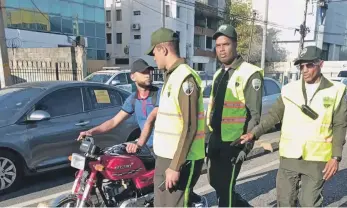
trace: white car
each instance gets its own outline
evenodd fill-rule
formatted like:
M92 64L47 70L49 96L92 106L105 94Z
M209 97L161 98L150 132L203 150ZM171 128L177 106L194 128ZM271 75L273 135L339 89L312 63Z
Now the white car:
M271 78L265 77L264 80L263 92L262 107L262 117L264 117L264 115L268 114L269 110L271 107L276 101L280 95L282 86L279 82ZM204 89L203 94L204 105L205 111L206 112L209 100L209 98L211 91L211 87L212 81L211 83L207 85ZM276 128L279 128L279 125L277 125Z
M115 86L124 90L131 92L134 90L134 82L131 80L130 75L130 70L103 70L92 73L84 79L84 81L102 83L108 85Z
M346 85L347 85L347 77L333 77L331 78L330 79L330 80L340 82Z

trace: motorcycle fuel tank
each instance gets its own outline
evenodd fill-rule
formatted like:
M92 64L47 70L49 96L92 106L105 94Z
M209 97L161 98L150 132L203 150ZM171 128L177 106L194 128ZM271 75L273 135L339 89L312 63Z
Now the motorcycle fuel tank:
M138 176L143 175L146 171L145 167L141 160L138 158L132 155L120 155L114 156L104 155L101 159L102 165L105 167L103 172L101 173L105 176L104 177L109 179L112 180L131 179Z

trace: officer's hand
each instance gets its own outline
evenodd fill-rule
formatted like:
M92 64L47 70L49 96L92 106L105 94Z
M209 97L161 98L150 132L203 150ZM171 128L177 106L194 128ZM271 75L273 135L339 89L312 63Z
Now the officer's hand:
M83 131L85 132L80 132L80 134L78 138L77 137L77 141L79 141L83 139L87 136L92 136L92 133L89 131Z
M237 163L245 161L245 160L247 156L246 152L243 150L242 150L237 157L236 162Z
M239 138L242 140L240 143L243 144L250 141L254 138L254 135L252 133L248 133L243 135Z
M323 171L324 175L323 178L324 180L328 180L333 176L335 175L338 170L339 162L335 159L330 159L327 163Z
M178 181L180 176L180 172L175 171L169 168L165 171L166 177L165 176L166 182L166 190L168 190L174 188L174 185L175 187Z
M128 143L126 147L126 151L129 153L136 153L139 147L140 146L135 143Z

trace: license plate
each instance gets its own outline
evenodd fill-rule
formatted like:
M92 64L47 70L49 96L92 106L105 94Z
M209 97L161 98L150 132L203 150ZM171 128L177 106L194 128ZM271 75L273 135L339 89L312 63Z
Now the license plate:
M84 156L74 153L72 155L71 163L71 167L73 167L77 169L84 170L85 166L85 162L86 160Z

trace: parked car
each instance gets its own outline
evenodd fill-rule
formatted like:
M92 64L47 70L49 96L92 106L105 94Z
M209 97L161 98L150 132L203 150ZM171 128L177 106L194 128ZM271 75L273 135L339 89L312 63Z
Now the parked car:
M123 89L129 92L131 92L135 90L135 85L133 81L131 80L130 75L130 70L102 70L93 73L88 76L84 79L84 81L102 83L108 85L115 86L119 88Z
M272 105L273 105L280 95L282 86L279 82L271 78L265 77L264 80L263 92L262 107L262 117L267 114ZM210 84L204 88L203 96L204 98L204 106L206 112L207 108L211 91L212 85ZM280 125L280 124L275 127L279 129Z
M339 72L337 76L338 77L347 77L347 70L343 70Z
M87 130L100 124L111 118L120 111L123 103L130 93L126 91L99 83L85 82L52 81L48 82L38 82L17 84L0 90L0 192L6 192L16 187L20 182L23 176L60 168L69 166L68 156L72 153L78 151L80 143L76 140L80 132ZM95 135L97 145L103 148L127 141L135 140L140 134L140 130L134 116L132 116L116 128L105 134Z
M330 80L340 82L346 85L347 85L347 77L332 77L334 78L330 78Z

